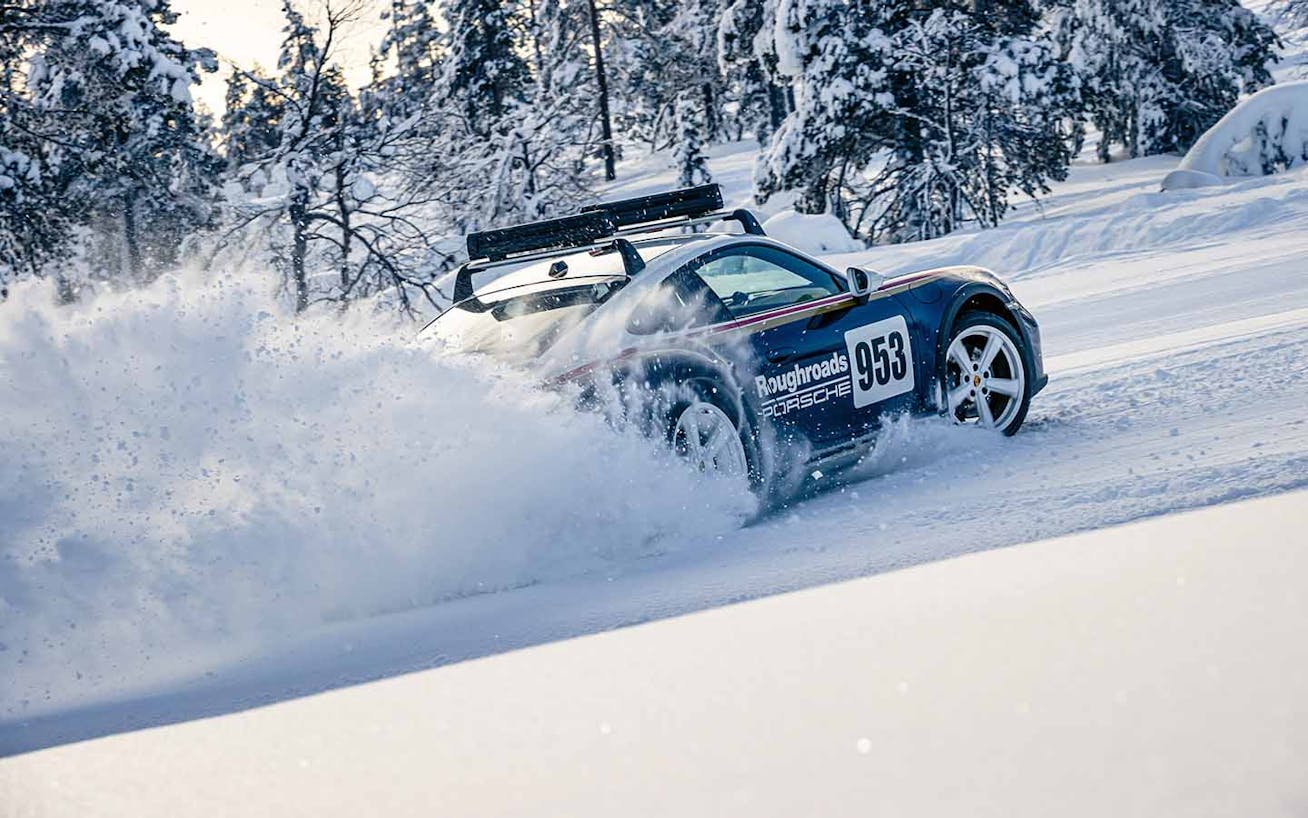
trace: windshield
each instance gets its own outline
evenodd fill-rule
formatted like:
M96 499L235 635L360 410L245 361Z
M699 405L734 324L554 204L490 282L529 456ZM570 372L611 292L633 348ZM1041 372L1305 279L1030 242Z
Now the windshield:
M564 286L555 286L542 290L538 285L524 285L482 295L462 303L470 307L479 302L483 309L467 309L457 305L445 311L424 329L423 334L434 337L454 351L466 353L482 353L505 359L520 360L539 357L568 330L577 325L626 284L626 277L596 276L573 279Z

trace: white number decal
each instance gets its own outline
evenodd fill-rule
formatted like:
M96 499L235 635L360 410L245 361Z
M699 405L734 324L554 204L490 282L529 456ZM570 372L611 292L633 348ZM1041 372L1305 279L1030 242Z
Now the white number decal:
M845 335L850 361L854 406L861 408L912 390L915 383L911 340L904 316L895 317L848 331Z

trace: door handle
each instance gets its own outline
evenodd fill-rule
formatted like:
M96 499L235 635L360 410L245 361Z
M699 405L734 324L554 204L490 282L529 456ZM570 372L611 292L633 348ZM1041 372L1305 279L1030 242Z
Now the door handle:
M779 364L784 363L796 357L796 350L789 348L779 348L770 350L766 353L766 357L769 362L775 364Z

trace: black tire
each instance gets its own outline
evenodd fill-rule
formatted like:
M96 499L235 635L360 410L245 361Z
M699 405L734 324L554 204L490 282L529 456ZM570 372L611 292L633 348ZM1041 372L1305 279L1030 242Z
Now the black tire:
M1006 421L1000 431L1007 436L1012 436L1020 429L1028 413L1035 387L1031 374L1034 370L1034 363L1031 351L1022 336L1010 321L1003 317L990 312L980 311L967 311L956 318L950 332L940 363L939 382L941 386L941 403L943 414L951 415L948 393L959 384L950 381L955 378L947 352L957 339L977 327L986 327L997 331L1006 336L1018 353L1018 360L1023 370L1021 395L1010 398L1019 401L1016 412ZM1006 377L1011 377L1011 373L1002 373ZM953 419L959 420L958 414Z

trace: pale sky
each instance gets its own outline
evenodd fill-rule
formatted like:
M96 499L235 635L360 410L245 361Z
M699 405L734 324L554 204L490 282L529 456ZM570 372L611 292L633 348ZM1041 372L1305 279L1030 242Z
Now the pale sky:
M173 34L190 47L208 47L218 54L221 63L230 62L248 69L257 63L270 70L274 68L281 42L283 21L280 0L173 0L172 7L179 15L179 20L172 28ZM361 84L368 80L370 49L381 39L384 23L378 18L383 4L372 0L358 23L348 32L338 53L352 83ZM206 76L196 95L199 100L216 113L221 113L229 68L224 64L218 74ZM315 16L314 11L321 7L321 0L299 0L296 4L311 22Z

